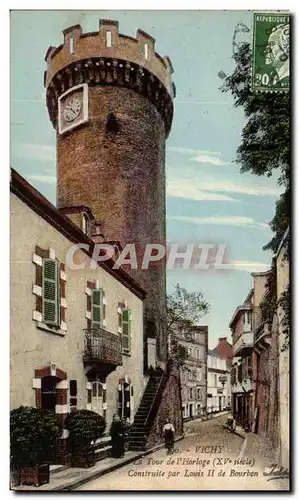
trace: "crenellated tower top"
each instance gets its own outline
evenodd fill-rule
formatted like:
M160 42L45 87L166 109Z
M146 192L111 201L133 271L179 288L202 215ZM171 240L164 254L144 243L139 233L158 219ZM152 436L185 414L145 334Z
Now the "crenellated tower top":
M136 39L119 33L117 21L100 19L99 24L99 31L84 34L80 25L71 26L63 31L65 42L58 47L49 47L46 54L47 70L45 74L44 83L47 89L47 102L50 118L55 128L57 121L57 102L60 95L70 88L81 83L87 83L91 85L103 84L120 85L132 88L149 99L157 108L164 120L167 136L170 130L173 114L173 99L175 95L175 87L172 81L173 66L168 56L161 57L155 50L155 39L141 30L137 30Z

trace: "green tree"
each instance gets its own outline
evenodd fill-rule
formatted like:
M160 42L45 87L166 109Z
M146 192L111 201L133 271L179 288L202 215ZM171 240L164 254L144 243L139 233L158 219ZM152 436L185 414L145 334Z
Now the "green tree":
M281 351L285 351L289 349L290 335L290 284L285 291L282 294L278 302L279 309L280 307L282 316L281 323L283 329L282 332L284 335L284 343L282 346Z
M290 136L290 117L291 107L289 93L262 93L256 94L251 92L251 60L252 56L250 47L248 43L244 43L239 49L235 56L236 66L232 74L226 78L221 88L221 92L230 92L234 99L234 105L243 107L246 120L242 133L242 141L237 150L236 162L241 165L241 172L250 172L259 176L265 175L269 177L274 171L278 171L278 184L283 187L284 191L277 202L275 214L270 224L274 237L265 245L264 249L269 249L275 252L284 233L290 223L290 214L291 210L290 195L291 161Z
M259 176L271 176L274 171L278 171L278 183L284 190L276 204L274 217L270 222L270 226L274 234L271 240L264 246L264 250L271 250L275 254L283 236L290 223L291 205L291 160L290 121L291 105L289 93L252 93L250 88L251 80L251 62L252 56L250 47L247 42L240 46L235 56L236 67L232 74L226 78L221 88L222 92L229 92L233 96L236 107L243 107L246 120L242 133L242 141L237 150L236 162L241 165L241 172L250 172ZM271 324L275 310L280 306L283 312L283 325L286 341L283 348L287 349L289 340L290 294L289 287L277 303L276 288L276 270L272 266L272 271L268 277L265 294L261 304L262 320ZM289 255L289 236L287 242L287 255Z
M177 334L184 333L186 339L192 340L192 329L204 315L208 313L210 306L204 299L202 292L189 292L177 283L172 294L167 295L167 328L170 342L170 357L179 367L183 366L188 356L186 348L180 344L177 338Z

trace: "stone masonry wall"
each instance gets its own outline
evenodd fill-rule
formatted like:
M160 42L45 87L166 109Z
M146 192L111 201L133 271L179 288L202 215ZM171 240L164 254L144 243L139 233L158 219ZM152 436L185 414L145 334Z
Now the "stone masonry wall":
M183 421L182 416L181 391L179 373L177 370L173 370L170 374L165 388L163 394L159 409L152 427L147 442L147 450L163 442L162 429L166 419L169 418L171 423L175 426L175 437L183 436Z
M85 205L90 207L96 219L102 221L101 231L104 235L106 241L120 241L123 245L127 243L137 243L137 258L143 254L145 243L156 243L165 244L165 130L162 118L158 111L146 98L127 88L107 86L89 87L89 104L90 122L83 127L73 130L72 133L57 137L58 185L58 207ZM132 275L147 292L148 297L145 303L145 328L148 324L146 336L157 337L158 356L161 360L166 359L167 345L162 333L166 313L165 304L166 282L164 264L149 269L132 271ZM119 126L119 131L114 137L106 133L107 117L112 110ZM129 266L126 270L130 272Z

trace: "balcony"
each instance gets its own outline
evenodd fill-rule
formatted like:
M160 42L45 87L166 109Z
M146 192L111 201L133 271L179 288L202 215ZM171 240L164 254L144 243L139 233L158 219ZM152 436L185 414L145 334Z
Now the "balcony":
M202 359L195 357L189 355L186 359L185 362L185 363L200 367L204 364L204 361Z
M248 332L243 332L236 341L233 346L233 352L234 356L242 356L246 355L250 352L253 347L254 341L254 336L252 331Z
M259 326L259 328L255 331L254 336L254 346L255 350L259 353L270 345L271 341L271 330L268 323L264 323Z
M111 371L115 370L117 366L122 365L122 351L121 338L118 336L100 328L92 328L90 329L85 329L85 341L83 357L83 361L85 365L90 365L91 368L96 370L100 368L107 376Z
M232 385L232 393L244 393L248 392L253 391L255 387L255 383L253 381L251 377L247 377L240 382L241 381L237 381L233 384Z

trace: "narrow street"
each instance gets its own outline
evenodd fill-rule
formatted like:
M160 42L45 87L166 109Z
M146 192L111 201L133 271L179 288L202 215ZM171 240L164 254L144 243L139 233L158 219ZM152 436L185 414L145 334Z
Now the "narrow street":
M226 415L205 422L193 421L186 424L185 429L186 435L184 439L175 444L173 455L167 455L165 449L160 450L106 475L83 485L77 489L82 491L101 490L250 490L268 490L283 489L283 479L279 482L267 481L262 469L257 465L255 457L243 455L241 464L239 457L244 441L240 436L232 434L221 427L226 420Z

